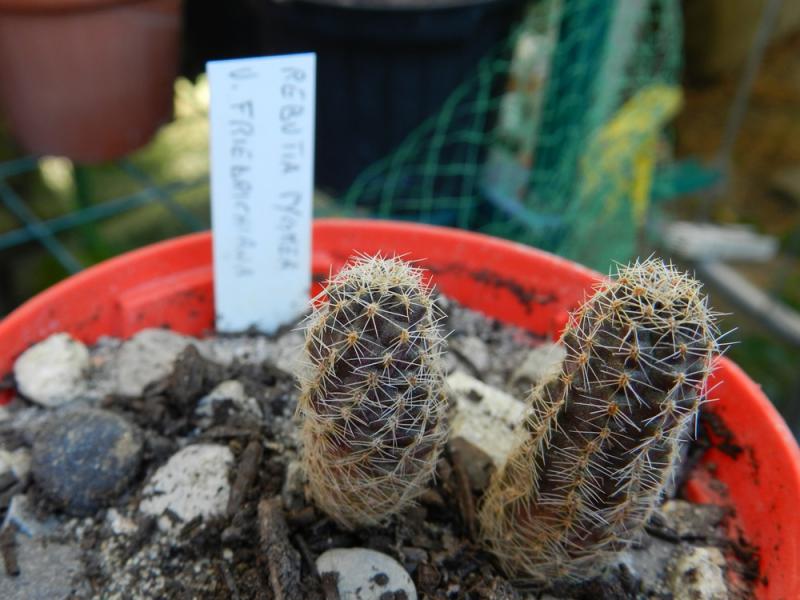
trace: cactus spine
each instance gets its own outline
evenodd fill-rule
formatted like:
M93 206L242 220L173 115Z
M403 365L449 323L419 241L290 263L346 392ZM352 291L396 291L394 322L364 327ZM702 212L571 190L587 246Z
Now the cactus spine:
M582 579L593 575L611 556L635 538L648 519L672 473L682 438L704 399L719 332L697 281L658 260L651 259L618 269L616 280L602 283L592 298L573 314L561 340L568 351L559 376L533 390L524 439L487 490L480 516L484 539L509 573L534 581L553 579Z
M431 289L424 283L421 270L400 259L362 256L351 261L343 270L329 280L306 324L306 355L308 367L301 381L299 412L303 419L304 461L313 498L320 508L346 528L376 524L409 506L431 478L446 434L444 419L445 402L443 372L439 362L444 341L438 325L442 314L431 298Z

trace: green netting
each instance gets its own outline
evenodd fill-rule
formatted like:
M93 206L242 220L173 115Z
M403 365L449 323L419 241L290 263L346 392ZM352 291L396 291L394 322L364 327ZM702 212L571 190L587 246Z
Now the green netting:
M645 0L638 2L599 0L536 0L507 40L479 64L473 76L457 88L434 116L409 135L395 151L363 172L339 201L337 208L351 214L416 220L473 229L525 242L604 269L612 259L624 260L634 251L638 231L646 214L654 166L667 152L660 132L681 104L677 84L680 65L681 26L679 0Z

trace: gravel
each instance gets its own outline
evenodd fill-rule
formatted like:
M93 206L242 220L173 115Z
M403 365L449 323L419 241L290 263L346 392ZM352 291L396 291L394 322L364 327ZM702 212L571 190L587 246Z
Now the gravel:
M61 598L78 589L77 597L194 599L273 598L259 536L257 508L260 499L281 497L291 545L302 557L303 599L324 600L322 582L313 574L319 557L360 549L353 577L369 576L361 591L374 587L380 600L421 597L437 600L538 600L542 598L666 598L673 594L667 576L685 580L685 564L696 548L720 548L729 562L717 566L725 576L732 569L753 579L759 575L731 557L756 556L745 546L725 538L725 515L718 509L672 500L639 543L598 579L576 586L533 591L514 587L481 549L475 534L474 511L480 500L480 491L470 491L458 453L446 451L438 463L436 477L416 507L381 527L344 531L315 509L306 496L295 413L298 391L293 376L303 338L296 330L274 339L255 335L214 337L199 341L162 330L147 330L126 342L105 337L89 350L89 368L82 371L76 387L85 391L65 409L52 409L20 397L3 411L6 420L0 421L0 456L5 462L7 488L0 489L0 514L9 513L3 536L12 531L21 574L18 578L0 575L0 598ZM503 327L448 300L438 300L449 314L444 325L457 352L450 354L447 373L464 372L496 390L522 400L516 387L529 385L536 367L531 356L543 341L518 328ZM48 470L56 481L74 479L85 465L104 460L103 439L99 432L77 435L96 420L68 416L88 413L114 417L102 430L141 430L137 467L123 468L99 496L91 493L88 503L98 507L86 513L82 495L95 482L47 491ZM368 574L365 551L393 560L393 569ZM24 476L24 457L33 447L34 478ZM40 440L43 427L56 430L49 443ZM63 462L64 453L75 445L75 458ZM19 469L8 465L9 457L19 457ZM29 575L38 580L39 589L30 587ZM96 450L81 453L82 443ZM76 519L65 510L87 516Z

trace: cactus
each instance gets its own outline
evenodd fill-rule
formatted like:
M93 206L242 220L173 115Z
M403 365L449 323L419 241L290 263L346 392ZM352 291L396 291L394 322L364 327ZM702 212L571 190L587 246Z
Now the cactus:
M359 256L329 280L325 289L314 301L315 308L305 324L307 368L301 380L299 412L303 420L304 461L311 493L318 506L345 528L377 524L412 504L431 478L446 434L444 380L440 359L444 341L438 324L443 314L433 301L431 288L424 282L421 270L400 259Z
M616 280L603 282L589 300L573 314L561 338L567 352L560 374L534 388L521 442L512 453L503 469L495 475L484 499L480 515L483 539L509 574L538 583L553 579L575 580L591 577L617 552L637 537L658 502L677 462L679 446L704 399L714 354L718 351L718 327L698 282L659 260L650 259L617 269Z

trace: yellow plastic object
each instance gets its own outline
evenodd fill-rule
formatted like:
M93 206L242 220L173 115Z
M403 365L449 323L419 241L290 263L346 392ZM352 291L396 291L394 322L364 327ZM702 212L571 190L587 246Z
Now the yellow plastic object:
M641 90L623 105L612 119L593 136L581 160L582 184L580 194L586 200L603 197L608 211L616 209L620 200L630 198L635 222L641 226L647 210L654 169L658 155L659 136L665 124L676 115L682 104L682 93L679 87L666 85L651 85Z

